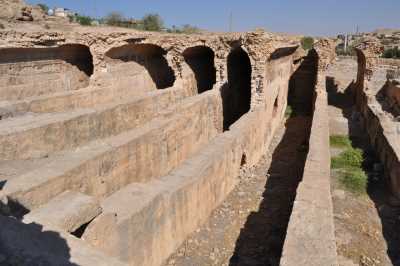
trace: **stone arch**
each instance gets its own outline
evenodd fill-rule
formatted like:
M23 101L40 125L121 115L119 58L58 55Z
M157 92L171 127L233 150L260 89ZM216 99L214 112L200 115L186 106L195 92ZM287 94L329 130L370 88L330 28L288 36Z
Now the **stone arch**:
M288 100L288 104L292 107L294 113L299 114L310 115L313 110L314 97L315 87L317 83L319 63L319 55L315 49L311 49L300 65L297 69L292 75L289 82Z
M94 71L93 57L88 46L77 44L67 44L57 47L35 48L4 48L0 49L0 72L2 76L0 83L0 100L19 100L30 97L65 91L80 89L89 85L90 78Z
M0 49L0 64L30 62L50 60L61 60L66 62L73 66L77 67L80 71L84 72L89 78L93 74L94 68L93 63L93 59L92 55L88 46L80 44L66 44L58 47L42 48L8 48Z
M357 49L355 49L357 58L358 67L357 74L357 78L355 86L357 89L362 90L364 89L364 85L366 70L366 58L364 54L361 50Z
M194 73L197 85L197 90L199 94L208 90L211 90L216 82L216 69L214 60L215 56L214 51L210 48L206 46L196 46L187 48L183 53L183 56L185 61L189 66Z
M228 57L227 61L228 81L221 90L221 94L223 102L224 130L226 130L242 116L250 111L251 103L251 92L252 70L251 60L247 53L240 47L232 49Z
M0 64L15 63L30 62L50 60L61 60L66 62L76 67L83 72L89 77L93 74L93 57L88 46L80 44L66 44L58 47L42 48L8 48L0 49Z
M153 84L156 89L165 89L173 86L175 81L175 75L173 69L169 65L165 57L167 53L162 47L154 44L128 44L123 46L112 48L106 54L106 59L108 64L115 65L121 62L132 62L136 73L147 73Z

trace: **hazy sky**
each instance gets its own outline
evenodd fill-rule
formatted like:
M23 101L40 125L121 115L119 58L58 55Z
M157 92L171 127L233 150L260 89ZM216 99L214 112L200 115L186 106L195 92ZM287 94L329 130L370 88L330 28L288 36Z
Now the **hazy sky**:
M229 27L229 13L233 13L233 31L240 31L252 30L258 26L274 32L300 33L314 35L334 35L345 32L355 32L358 24L360 31L371 31L377 28L400 28L400 0L257 0L196 0L192 1L184 0L27 0L31 4L44 3L51 7L58 6L70 8L79 13L98 17L103 16L112 11L118 11L129 17L140 18L147 13L157 13L162 16L167 26L187 24L195 25L201 28L216 31L226 31Z

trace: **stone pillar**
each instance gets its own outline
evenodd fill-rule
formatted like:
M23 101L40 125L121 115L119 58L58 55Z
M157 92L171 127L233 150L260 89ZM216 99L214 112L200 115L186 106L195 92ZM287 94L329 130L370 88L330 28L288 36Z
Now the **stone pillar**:
M383 51L383 47L379 40L375 38L364 38L355 48L357 56L358 66L357 81L353 89L353 92L355 99L357 109L360 111L364 105L363 101L366 100L364 95L368 89L369 85L368 84L371 80L376 66L379 58Z

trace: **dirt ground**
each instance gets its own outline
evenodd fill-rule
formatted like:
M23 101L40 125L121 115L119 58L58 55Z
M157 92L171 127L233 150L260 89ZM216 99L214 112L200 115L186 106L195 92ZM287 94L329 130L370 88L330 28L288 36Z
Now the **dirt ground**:
M331 174L332 178L332 189L334 210L335 230L337 242L337 250L340 260L340 265L346 266L351 265L373 266L400 265L400 242L398 229L400 224L400 208L393 207L388 204L390 194L385 185L382 174L373 170L380 165L371 151L359 139L357 147L363 147L365 154L365 169L369 177L369 183L366 195L356 195L345 190L338 181L337 173L333 170Z
M219 208L214 211L205 225L200 228L183 243L176 253L170 257L166 265L193 266L202 265L279 265L280 259L288 222L291 212L297 186L302 174L307 151L307 143L311 119L309 117L298 116L289 119L278 131L273 140L268 153L264 155L257 165L249 169L243 169L240 176L240 183Z
M352 145L357 148L361 148L364 152L364 163L363 167L369 178L367 193L359 196L347 191L339 184L337 172L333 170L331 174L334 211L335 232L340 266L351 266L355 265L368 266L387 266L391 265L400 266L400 209L389 205L390 193L387 189L379 162L368 144L365 133L359 123L357 113L353 112L354 104L346 91L351 85L352 80L355 80L357 72L357 62L347 59L338 61L332 65L329 72L330 76L327 81L327 86L329 97L330 130L332 135L351 135ZM331 148L331 157L341 152L336 148Z

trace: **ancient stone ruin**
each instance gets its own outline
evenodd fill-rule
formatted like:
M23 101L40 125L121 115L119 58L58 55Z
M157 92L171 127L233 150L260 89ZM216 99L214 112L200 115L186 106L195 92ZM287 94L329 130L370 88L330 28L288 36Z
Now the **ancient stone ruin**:
M329 133L333 122L329 118L327 83L330 68L336 57L334 40L320 39L309 52L303 51L298 41L261 31L242 33L198 35L180 35L127 31L112 32L101 29L80 29L73 32L30 32L6 30L0 32L0 264L11 265L163 265L187 238L208 220L211 214L228 196L239 182L241 172L256 165L264 155L285 118L288 102L294 111L304 118L302 138L298 139L304 158L300 160L298 178L290 191L293 196L287 216L278 263L283 266L306 265L338 265L330 181ZM380 48L371 40L367 40L357 48L358 72L349 93L374 148L380 155L394 199L400 197L400 169L396 129L400 110L397 76L387 79L388 68L384 68L377 58Z

